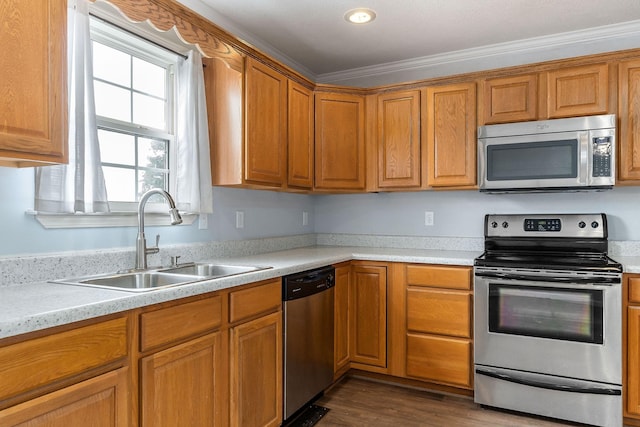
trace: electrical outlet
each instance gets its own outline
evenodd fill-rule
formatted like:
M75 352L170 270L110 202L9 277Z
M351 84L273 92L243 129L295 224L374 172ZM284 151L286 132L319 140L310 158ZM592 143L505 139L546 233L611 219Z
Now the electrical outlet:
M241 229L244 228L244 212L242 211L237 211L235 212L236 216L236 227L237 229Z
M302 213L302 224L303 226L307 226L308 224L308 219L309 215L308 212L304 211Z
M208 227L208 215L206 214L200 214L198 220L198 228L202 230L203 229L207 229Z
M430 211L425 211L425 226L433 226L434 224L434 212Z

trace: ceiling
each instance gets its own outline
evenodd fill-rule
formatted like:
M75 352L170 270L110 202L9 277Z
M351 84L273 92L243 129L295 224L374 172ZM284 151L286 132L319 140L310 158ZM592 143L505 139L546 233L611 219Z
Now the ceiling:
M291 65L316 77L332 73L427 57L567 33L624 23L632 23L640 30L640 0L234 0L199 0L221 16L215 22L235 35L260 49L273 52ZM345 22L344 15L347 10L361 7L372 8L377 14L376 20L366 25L356 25ZM196 2L187 0L182 3Z

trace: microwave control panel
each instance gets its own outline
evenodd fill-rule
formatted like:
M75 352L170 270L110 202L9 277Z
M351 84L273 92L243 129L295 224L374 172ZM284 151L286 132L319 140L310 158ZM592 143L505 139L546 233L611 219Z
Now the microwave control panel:
M612 173L612 169L611 165L612 159L612 145L611 136L605 136L601 137L596 137L592 138L592 177L611 177Z

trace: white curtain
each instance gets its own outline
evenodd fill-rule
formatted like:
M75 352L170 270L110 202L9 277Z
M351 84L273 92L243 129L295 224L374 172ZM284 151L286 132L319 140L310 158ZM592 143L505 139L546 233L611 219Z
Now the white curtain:
M88 213L109 211L105 183L100 161L100 155L97 132L93 85L92 54L87 0L69 1L68 13L68 37L69 151L69 164L36 168L35 210L42 212L68 213L81 212Z
M195 213L213 213L208 125L201 53L192 49L184 61L179 64L177 72L177 116L176 131L177 153L177 187L175 197L178 208L183 211Z

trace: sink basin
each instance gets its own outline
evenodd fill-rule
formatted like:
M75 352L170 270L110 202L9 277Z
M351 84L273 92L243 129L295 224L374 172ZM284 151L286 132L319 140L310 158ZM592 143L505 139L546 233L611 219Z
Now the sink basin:
M191 263L180 266L168 268L161 268L153 270L137 271L115 274L105 274L58 280L50 280L54 283L103 288L134 292L142 292L165 288L246 273L267 269L272 267L230 265L205 263Z
M135 272L120 274L91 276L82 278L57 280L51 282L58 283L112 289L136 292L142 292L162 288L187 284L208 279L205 277L188 274L176 274L164 272L152 271L145 271L143 272Z
M203 276L210 278L218 277L222 277L246 273L265 269L269 267L248 266L215 264L203 263L196 263L160 270L163 272Z

